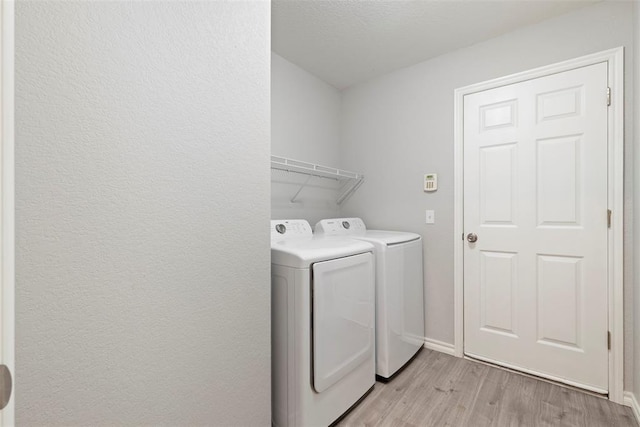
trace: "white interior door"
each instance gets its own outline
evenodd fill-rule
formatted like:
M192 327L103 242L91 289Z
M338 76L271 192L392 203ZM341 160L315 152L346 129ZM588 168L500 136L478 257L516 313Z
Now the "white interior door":
M603 393L608 392L607 300L607 64L602 63L464 96L464 231L464 350L467 355Z

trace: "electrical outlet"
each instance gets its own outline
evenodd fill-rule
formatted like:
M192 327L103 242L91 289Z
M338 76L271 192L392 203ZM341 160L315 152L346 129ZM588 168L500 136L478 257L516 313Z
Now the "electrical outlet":
M426 224L434 224L435 222L435 214L434 210L426 210L426 214L425 221L426 219Z

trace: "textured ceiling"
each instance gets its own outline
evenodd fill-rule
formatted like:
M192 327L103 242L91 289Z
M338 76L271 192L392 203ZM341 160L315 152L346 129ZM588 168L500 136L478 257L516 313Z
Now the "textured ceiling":
M272 0L272 47L273 51L339 89L358 83L403 67L409 66L452 50L471 45L572 10L594 3L599 0L583 1L504 0L496 1L466 0L462 1L442 0Z

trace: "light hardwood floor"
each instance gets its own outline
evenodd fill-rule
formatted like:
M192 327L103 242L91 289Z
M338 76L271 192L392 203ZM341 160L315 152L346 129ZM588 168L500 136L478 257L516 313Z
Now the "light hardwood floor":
M377 382L373 391L337 425L342 426L551 426L638 426L630 408L619 405L602 398L479 363L451 356L423 348L412 363L394 379L386 384Z

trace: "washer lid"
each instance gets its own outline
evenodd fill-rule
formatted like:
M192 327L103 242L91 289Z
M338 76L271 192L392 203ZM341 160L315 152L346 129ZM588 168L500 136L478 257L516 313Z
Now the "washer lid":
M373 251L373 246L369 243L364 241L348 239L327 237L313 237L307 238L272 240L271 245L271 262L274 264L296 268L309 268L312 263L329 260Z
M354 236L354 238L370 241L376 241L387 245L391 245L403 243L420 239L421 237L419 234L408 232L385 231L381 230L367 230L365 234L363 235Z
M339 236L365 240L386 245L392 245L420 239L420 235L415 233L396 231L372 230L367 230L365 225L361 218L353 217L351 218L340 218L324 219L318 222L315 226L314 234L318 236Z

